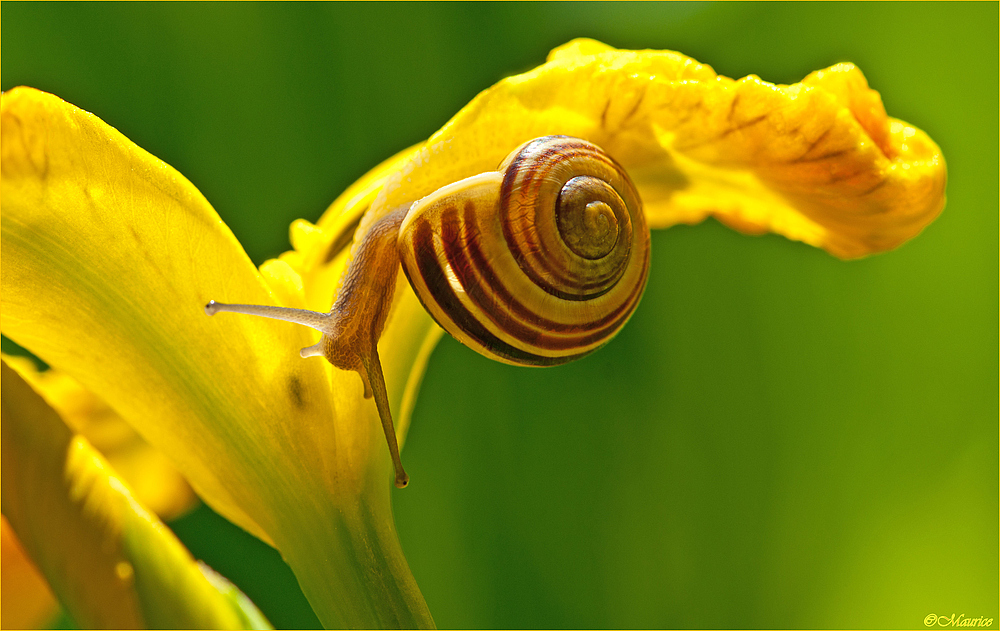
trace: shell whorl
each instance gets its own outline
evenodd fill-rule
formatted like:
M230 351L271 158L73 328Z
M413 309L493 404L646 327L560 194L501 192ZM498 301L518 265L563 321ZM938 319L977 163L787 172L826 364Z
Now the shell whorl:
M499 210L505 240L525 273L547 292L568 300L587 300L612 288L628 266L632 244L632 224L628 207L636 209L641 218L641 207L638 196L623 169L595 145L580 139L556 136L536 139L522 146L501 164L500 171L504 173ZM607 223L607 230L587 230L587 218L595 216ZM600 256L581 256L582 251L600 252ZM599 211L587 213L588 207Z
M649 262L649 234L637 192L623 169L595 145L576 138L553 136L532 140L511 153L496 172L484 173L447 186L415 203L400 228L398 244L405 273L419 298L438 323L460 341L488 357L518 365L550 365L564 363L596 350L618 332L633 312L645 286Z

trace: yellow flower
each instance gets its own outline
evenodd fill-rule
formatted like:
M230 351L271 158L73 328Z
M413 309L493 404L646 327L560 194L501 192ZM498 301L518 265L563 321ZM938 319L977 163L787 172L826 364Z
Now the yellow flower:
M176 464L204 500L229 519L281 550L322 622L329 626L429 626L433 623L400 549L390 511L390 462L374 404L363 398L362 380L319 359L301 359L296 351L317 341L309 329L257 318L206 318L201 309L210 299L328 311L351 250L345 246L389 211L459 179L495 169L511 149L534 137L559 133L581 137L602 147L630 172L653 227L697 222L711 215L746 233L774 232L814 245L846 259L893 248L919 232L944 207L945 163L936 145L921 131L889 117L857 68L842 63L791 86L774 86L752 76L733 82L677 52L618 51L591 40L576 40L552 52L547 64L505 80L480 94L429 140L390 159L345 192L315 225L300 221L292 226L293 251L256 269L208 203L186 179L92 115L46 94L21 87L4 94L2 106L3 196L3 332L101 397ZM425 361L440 333L405 282L400 282L380 348L390 404L402 439Z
M137 434L133 428L102 400L84 388L73 378L56 370L37 371L33 362L25 358L4 356L4 361L32 386L59 415L72 431L83 436L103 455L118 474L126 481L140 503L161 518L168 521L177 518L193 507L197 498L186 481L162 453L152 448Z
M192 489L162 453L153 449L119 416L112 409L70 377L55 370L38 371L33 362L25 358L4 356L3 360L31 385L59 415L72 431L82 436L107 459L109 464L127 485L140 505L165 520L176 518L191 508L197 500ZM5 517L2 534L4 550L2 575L5 584L16 588L17 592L8 592L3 601L2 626L6 628L24 628L37 627L52 619L59 608L46 582L27 556Z
M5 527L8 522L75 620L85 628L271 628L247 598L216 572L195 561L167 527L141 505L125 483L83 435L75 434L21 376L4 363L0 363L2 375L2 503ZM26 584L19 584L15 596L29 596ZM5 574L5 583L14 577Z

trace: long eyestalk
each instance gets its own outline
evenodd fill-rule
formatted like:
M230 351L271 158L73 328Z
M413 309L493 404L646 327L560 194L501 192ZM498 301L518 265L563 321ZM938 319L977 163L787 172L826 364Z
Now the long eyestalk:
M409 484L409 478L402 466L393 423L390 412L387 393L380 361L376 350L369 359L362 356L361 360L367 373L370 385L380 417L383 429L395 470L395 487L404 488Z
M211 300L205 307L206 314L210 316L220 312L231 312L257 316L286 321L304 325L324 333L330 334L329 323L332 319L331 315L313 311L273 306L238 304L226 304Z

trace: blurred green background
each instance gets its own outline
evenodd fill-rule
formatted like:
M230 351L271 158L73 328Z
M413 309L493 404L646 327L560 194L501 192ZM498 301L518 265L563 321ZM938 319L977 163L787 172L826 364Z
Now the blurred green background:
M892 115L924 129L942 146L949 165L948 205L942 216L914 241L891 253L849 263L775 236L744 237L713 222L654 233L650 283L638 312L612 345L575 364L543 370L501 366L446 338L432 356L403 455L413 484L393 497L402 547L440 627L921 627L927 613L998 617L998 20L998 4L152 4L4 4L2 8L2 88L24 84L44 89L96 114L188 177L209 199L258 264L288 248L287 225L298 216L314 220L337 194L381 159L430 135L477 93L503 77L539 65L550 48L576 36L591 36L619 47L676 49L734 78L752 74L784 84L839 61L858 63ZM277 626L308 627L318 624L280 555L203 507L172 525L192 551L239 585Z

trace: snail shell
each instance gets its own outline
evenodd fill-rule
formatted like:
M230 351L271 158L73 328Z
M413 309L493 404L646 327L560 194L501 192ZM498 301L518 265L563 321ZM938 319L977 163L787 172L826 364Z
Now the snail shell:
M484 173L450 184L413 204L401 225L397 243L404 270L419 299L441 327L461 342L488 357L510 364L544 366L568 362L590 353L609 341L623 326L636 308L648 278L650 235L636 189L621 166L591 142L564 136L548 136L529 141L511 153L496 172Z

